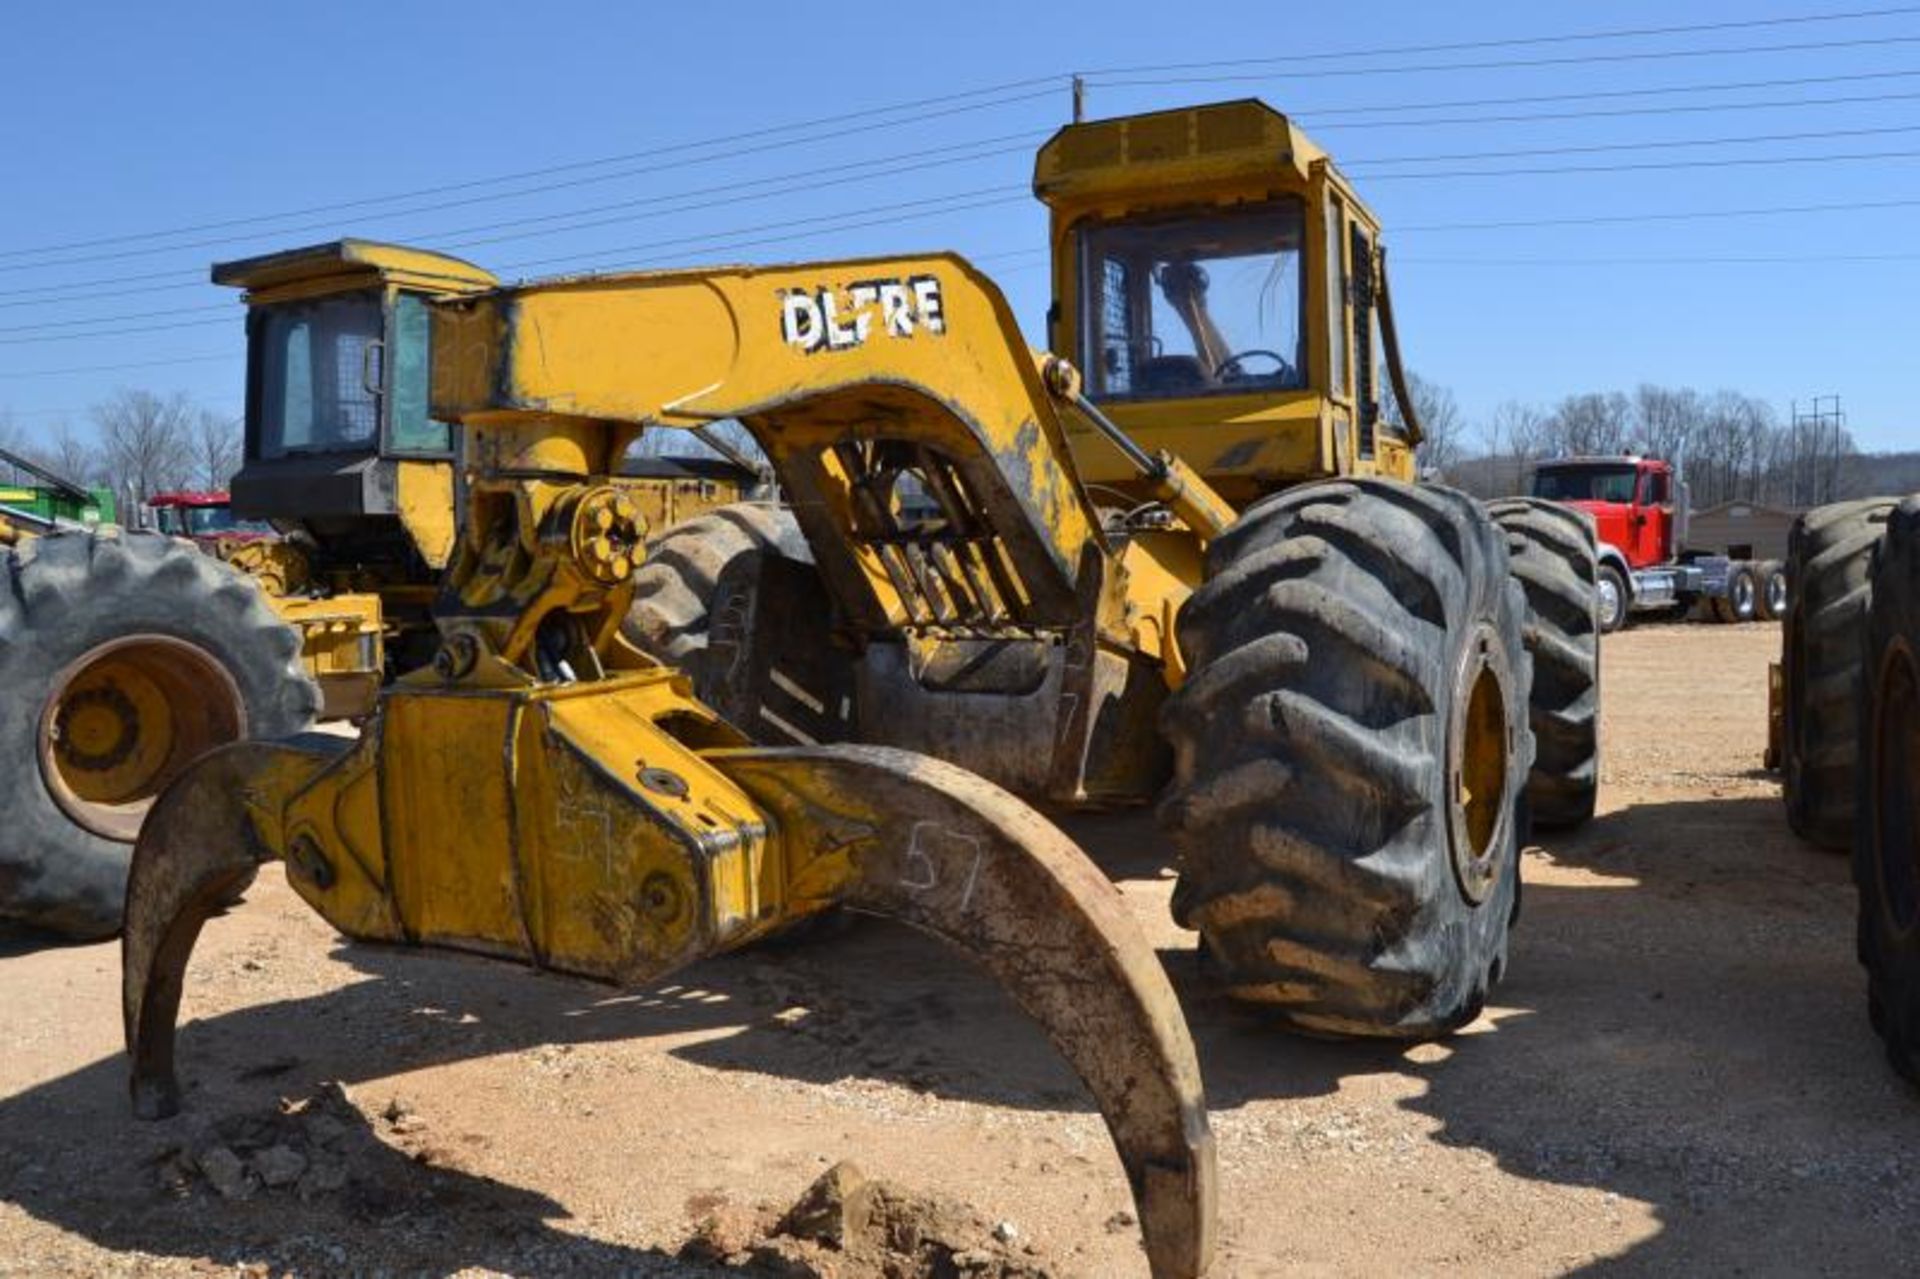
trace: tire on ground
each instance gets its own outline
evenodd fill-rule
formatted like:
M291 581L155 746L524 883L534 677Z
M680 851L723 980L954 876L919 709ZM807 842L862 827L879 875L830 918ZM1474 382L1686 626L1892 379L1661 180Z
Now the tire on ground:
M300 636L273 612L253 582L184 541L154 533L104 528L31 539L0 555L0 751L9 761L0 782L0 917L82 939L109 935L119 930L132 840L146 803L201 750L233 736L279 737L308 729L320 707L319 689L300 665Z
M1920 1086L1920 497L1909 499L1893 513L1873 559L1858 721L1857 818L1854 825L1853 868L1859 897L1858 950L1869 979L1869 1017L1897 1071Z
M1511 568L1526 596L1525 645L1534 662L1529 708L1536 753L1527 784L1528 807L1536 825L1568 828L1591 819L1595 809L1598 779L1600 658L1596 536L1591 519L1561 504L1521 496L1488 504L1488 514L1506 532Z
M1266 1005L1297 1028L1322 1033L1422 1037L1445 1033L1475 1018L1503 968L1519 895L1518 849L1526 834L1525 785L1533 750L1526 709L1531 663L1521 636L1526 600L1508 570L1505 538L1475 501L1452 490L1355 479L1292 489L1253 506L1207 551L1207 580L1181 611L1180 638L1190 675L1164 708L1162 723L1175 752L1175 776L1158 815L1180 854L1174 917L1201 933L1203 956L1234 998Z
M1857 702L1863 635L1870 592L1869 562L1895 501L1877 498L1827 505L1802 514L1790 530L1787 566L1790 600L1782 632L1783 794L1791 827L1803 837L1836 851L1851 847L1855 794L1854 766L1857 747Z
M680 668L692 678L696 695L742 731L762 743L783 745L844 739L850 711L841 695L841 664L833 664L828 599L813 567L812 553L790 510L763 504L737 504L713 510L668 529L653 541L635 580L635 596L622 630L626 638L652 657ZM776 592L785 602L802 601L802 608L786 607L779 621L762 622L758 614ZM776 632L782 672L772 668L775 652L761 652L757 638L765 628ZM813 665L829 666L828 676L814 678ZM816 686L824 681L834 683L834 696Z

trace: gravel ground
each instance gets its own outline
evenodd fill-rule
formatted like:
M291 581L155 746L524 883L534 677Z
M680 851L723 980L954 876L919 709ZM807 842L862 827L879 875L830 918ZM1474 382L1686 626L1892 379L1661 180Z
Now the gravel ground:
M1097 1115L1042 1039L995 989L929 941L871 922L799 945L711 962L657 988L621 993L463 958L344 945L270 873L237 911L209 925L189 974L181 1048L187 1112L163 1124L134 1123L126 1105L115 946L51 947L27 938L0 939L0 1275L732 1274L712 1240L738 1223L769 1222L843 1158L906 1194L941 1195L956 1247L1016 1274L1144 1275L1129 1200ZM1168 878L1149 822L1138 813L1066 823L1123 885L1178 983L1201 1053L1223 1165L1221 1274L1899 1273L1920 1255L1920 1113L1867 1032L1845 863L1789 835L1772 780L1758 770L1774 626L1640 628L1606 640L1603 812L1588 828L1531 852L1511 975L1484 1019L1447 1043L1416 1046L1313 1042L1279 1034L1215 998L1195 976L1191 938L1167 921Z

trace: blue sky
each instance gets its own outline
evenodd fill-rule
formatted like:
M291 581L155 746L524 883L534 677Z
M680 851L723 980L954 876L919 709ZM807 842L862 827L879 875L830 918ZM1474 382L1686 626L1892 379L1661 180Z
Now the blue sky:
M236 296L203 282L209 262L353 234L449 249L509 276L627 265L809 258L933 248L959 248L998 278L1036 342L1047 301L1043 211L1025 196L1032 146L1067 117L1067 73L1089 71L1094 116L1254 94L1291 113L1338 158L1386 224L1404 344L1413 367L1453 389L1474 418L1500 403L1652 382L1743 390L1776 405L1837 393L1864 448L1920 447L1920 415L1905 376L1920 248L1920 8L1882 0L1716 3L1280 5L1260 2L851 6L604 4L254 3L13 6L0 53L0 414L36 432L66 420L85 433L87 407L121 385L187 393L212 408L238 412L244 342ZM1870 16L1587 40L1485 42L1867 12ZM738 135L910 102L923 106L745 138ZM1577 168L1586 172L1461 176L1472 170Z

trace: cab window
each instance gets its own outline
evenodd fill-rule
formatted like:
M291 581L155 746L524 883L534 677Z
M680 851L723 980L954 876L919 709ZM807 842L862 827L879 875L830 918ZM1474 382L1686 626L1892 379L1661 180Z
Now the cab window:
M276 305L257 312L258 429L261 457L274 458L307 453L370 451L375 447L378 429L379 350L384 311L377 291Z
M1645 491L1641 504L1652 506L1666 505L1670 500L1670 475L1666 472L1649 472L1645 478Z
M1544 499L1563 502L1596 502L1630 504L1633 500L1637 469L1628 463L1617 466L1582 466L1558 469L1543 468L1536 472L1532 495Z
M425 301L416 295L401 293L395 298L391 339L387 346L391 383L389 448L402 453L445 453L451 450L451 427L430 417L430 317Z
M1305 386L1302 253L1304 210L1299 199L1287 199L1232 212L1141 222L1091 224L1079 232L1083 316L1081 358L1093 398L1147 399L1299 389Z

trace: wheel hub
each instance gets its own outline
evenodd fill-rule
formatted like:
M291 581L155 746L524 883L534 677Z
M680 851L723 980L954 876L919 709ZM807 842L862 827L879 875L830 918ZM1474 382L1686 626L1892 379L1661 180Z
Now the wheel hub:
M40 719L38 754L43 779L54 802L77 824L102 837L131 843L149 806L166 784L200 754L245 735L245 710L237 685L221 663L198 646L164 635L137 635L110 641L87 651L55 678Z
M1447 764L1449 841L1456 881L1464 899L1478 906L1494 891L1501 871L1500 858L1511 819L1514 747L1509 722L1511 676L1495 631L1483 624L1475 635L1457 675L1449 734Z
M1619 614L1621 606L1620 594L1611 578L1602 575L1596 584L1596 595L1603 624L1611 626Z

